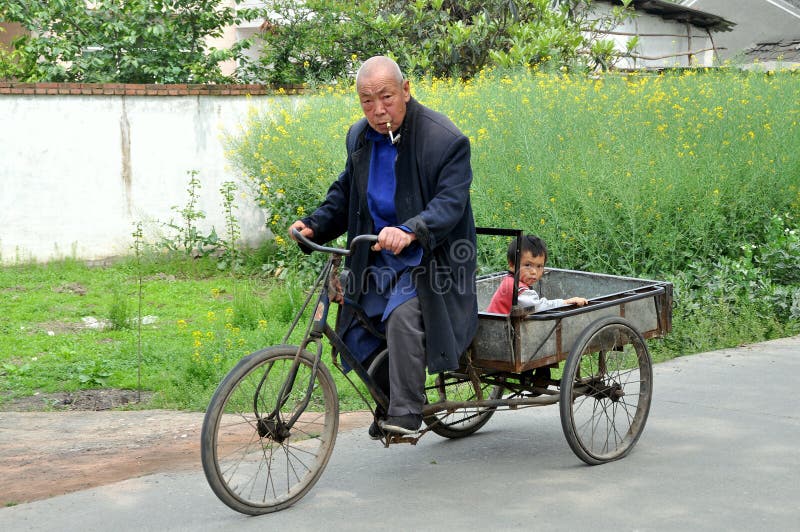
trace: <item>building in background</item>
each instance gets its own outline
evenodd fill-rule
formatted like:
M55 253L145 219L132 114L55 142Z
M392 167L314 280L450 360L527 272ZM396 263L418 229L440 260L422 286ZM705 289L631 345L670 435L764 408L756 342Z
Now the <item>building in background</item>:
M734 30L718 37L717 43L720 48L720 59L747 67L757 66L766 69L787 68L800 68L800 0L683 0L682 5L712 12L722 16L736 23Z
M620 58L614 66L623 69L653 69L683 67L709 67L717 64L719 36L732 31L735 23L722 16L671 2L658 0L633 0L632 4L637 15L611 29L604 32L616 41L618 51L625 52L629 41L634 38L638 38L638 43L629 56ZM609 14L613 8L622 2L611 0L595 0L597 15Z

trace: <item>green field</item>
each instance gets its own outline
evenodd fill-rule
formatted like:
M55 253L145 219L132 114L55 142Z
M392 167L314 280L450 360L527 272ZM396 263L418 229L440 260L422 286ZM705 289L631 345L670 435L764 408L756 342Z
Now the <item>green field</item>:
M669 280L676 285L673 334L650 345L658 359L800 333L800 74L711 71L655 74L613 74L590 78L538 73L485 73L469 81L423 80L412 82L412 92L422 102L449 115L472 140L473 206L478 224L520 228L540 234L549 244L551 266ZM103 387L147 389L156 392L149 406L202 410L220 377L242 354L281 341L314 264L281 237L257 252L234 274L219 270L211 257L196 259L154 251L105 267L89 267L75 260L43 265L13 265L0 269L3 322L0 326L0 406L16 397L57 391ZM342 166L345 127L360 115L350 88L332 88L266 113L254 108L246 125L229 138L228 155L244 176L242 188L267 211L269 228L281 236L290 222L314 208ZM361 407L346 383L338 380L345 408ZM106 325L103 329L88 327L83 319L92 316ZM481 245L488 253L505 244L494 242ZM152 317L138 327L138 315Z

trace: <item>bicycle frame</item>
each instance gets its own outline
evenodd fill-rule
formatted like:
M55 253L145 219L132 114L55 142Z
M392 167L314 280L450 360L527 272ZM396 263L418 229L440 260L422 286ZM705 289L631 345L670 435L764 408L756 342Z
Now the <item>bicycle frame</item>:
M342 359L358 376L365 385L370 395L377 405L387 411L389 401L386 395L332 327L327 323L331 302L329 295L331 273L341 257L348 255L355 246L365 242L374 242L378 238L374 235L359 235L351 241L350 250L317 245L295 231L294 236L305 245L316 251L325 252L331 255L322 269L308 296L296 314L291 325L284 338L282 343L286 343L307 309L314 294L318 294L314 312L308 324L291 369L279 392L275 408L266 416L267 422L276 419L281 408L285 404L294 385L300 363L300 353L312 343L316 344L316 353L302 405L291 418L282 425L289 431L309 403L319 364L322 358L323 350L322 338L325 337ZM344 303L354 305L357 318L366 320L363 310L354 303L345 301ZM254 413L258 419L264 419L259 414L257 406L254 401ZM259 384L259 390L269 373L268 368Z

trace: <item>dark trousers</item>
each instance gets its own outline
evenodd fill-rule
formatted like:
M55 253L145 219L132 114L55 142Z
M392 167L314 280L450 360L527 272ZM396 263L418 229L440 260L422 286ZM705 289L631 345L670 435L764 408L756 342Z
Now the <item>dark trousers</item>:
M414 297L395 308L388 317L386 331L389 365L390 399L388 415L397 416L412 414L421 414L424 401L424 390L426 374L425 332L418 298Z

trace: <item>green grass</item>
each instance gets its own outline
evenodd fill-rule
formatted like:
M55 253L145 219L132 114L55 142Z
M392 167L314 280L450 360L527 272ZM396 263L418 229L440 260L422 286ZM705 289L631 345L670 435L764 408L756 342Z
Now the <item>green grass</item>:
M548 242L551 266L662 279L675 283L674 332L664 340L650 343L655 360L800 333L800 118L800 73L759 74L728 71L620 75L586 78L537 73L485 73L468 82L421 80L412 82L412 92L422 102L449 115L472 140L473 206L478 224L520 228L539 234ZM90 268L77 261L0 268L0 297L3 319L0 329L0 401L33 393L103 386L135 388L141 355L142 387L157 392L150 406L202 409L225 371L246 353L280 341L303 295L304 280L317 267L320 258L303 256L283 236L289 223L313 209L342 165L345 126L360 115L356 98L348 88L326 91L266 114L254 108L246 124L229 139L228 155L249 182L252 198L267 211L267 225L279 237L249 258L252 274L237 277L219 271L211 258L192 260L146 254L140 263L130 259L104 268ZM139 278L143 280L142 314L158 317L155 323L143 326L140 353L137 323ZM346 382L336 377L344 408L362 407ZM99 331L82 327L82 317L106 319L115 327ZM502 248L504 243L481 244L481 257Z
M34 394L100 388L138 389L141 368L141 390L157 392L145 407L204 410L217 384L240 358L261 348L280 343L306 295L303 285L293 280L278 280L258 275L236 275L218 270L213 258L189 259L181 255L147 256L139 265L132 259L101 267L90 267L74 259L42 265L22 265L0 268L0 293L4 318L0 330L0 404ZM343 409L365 408L350 385L331 367L337 378ZM125 325L114 327L110 315L120 308L120 300L125 300L126 316L117 318ZM138 285L142 279L142 325L140 337L138 325ZM88 327L83 319L91 317L106 325L101 329ZM289 341L298 343L298 331Z
M103 267L90 267L73 260L42 265L13 266L0 269L0 295L3 301L0 343L0 405L14 398L40 393L109 387L137 389L139 374L138 287L139 277L135 263L127 261ZM195 260L174 258L149 261L141 267L143 287L142 315L156 317L155 322L141 326L141 389L155 392L151 401L143 407L203 410L220 379L243 355L280 342L305 295L300 285L255 275L235 277L217 269L210 258ZM655 360L659 361L686 354L798 333L798 321L785 322L763 315L763 305L735 300L704 305L700 311L676 307L674 332L664 340L650 342ZM89 316L106 321L118 298L127 299L128 326L98 330L86 327L82 319ZM365 408L357 394L338 372L333 371L344 410ZM296 333L290 342L299 341Z

